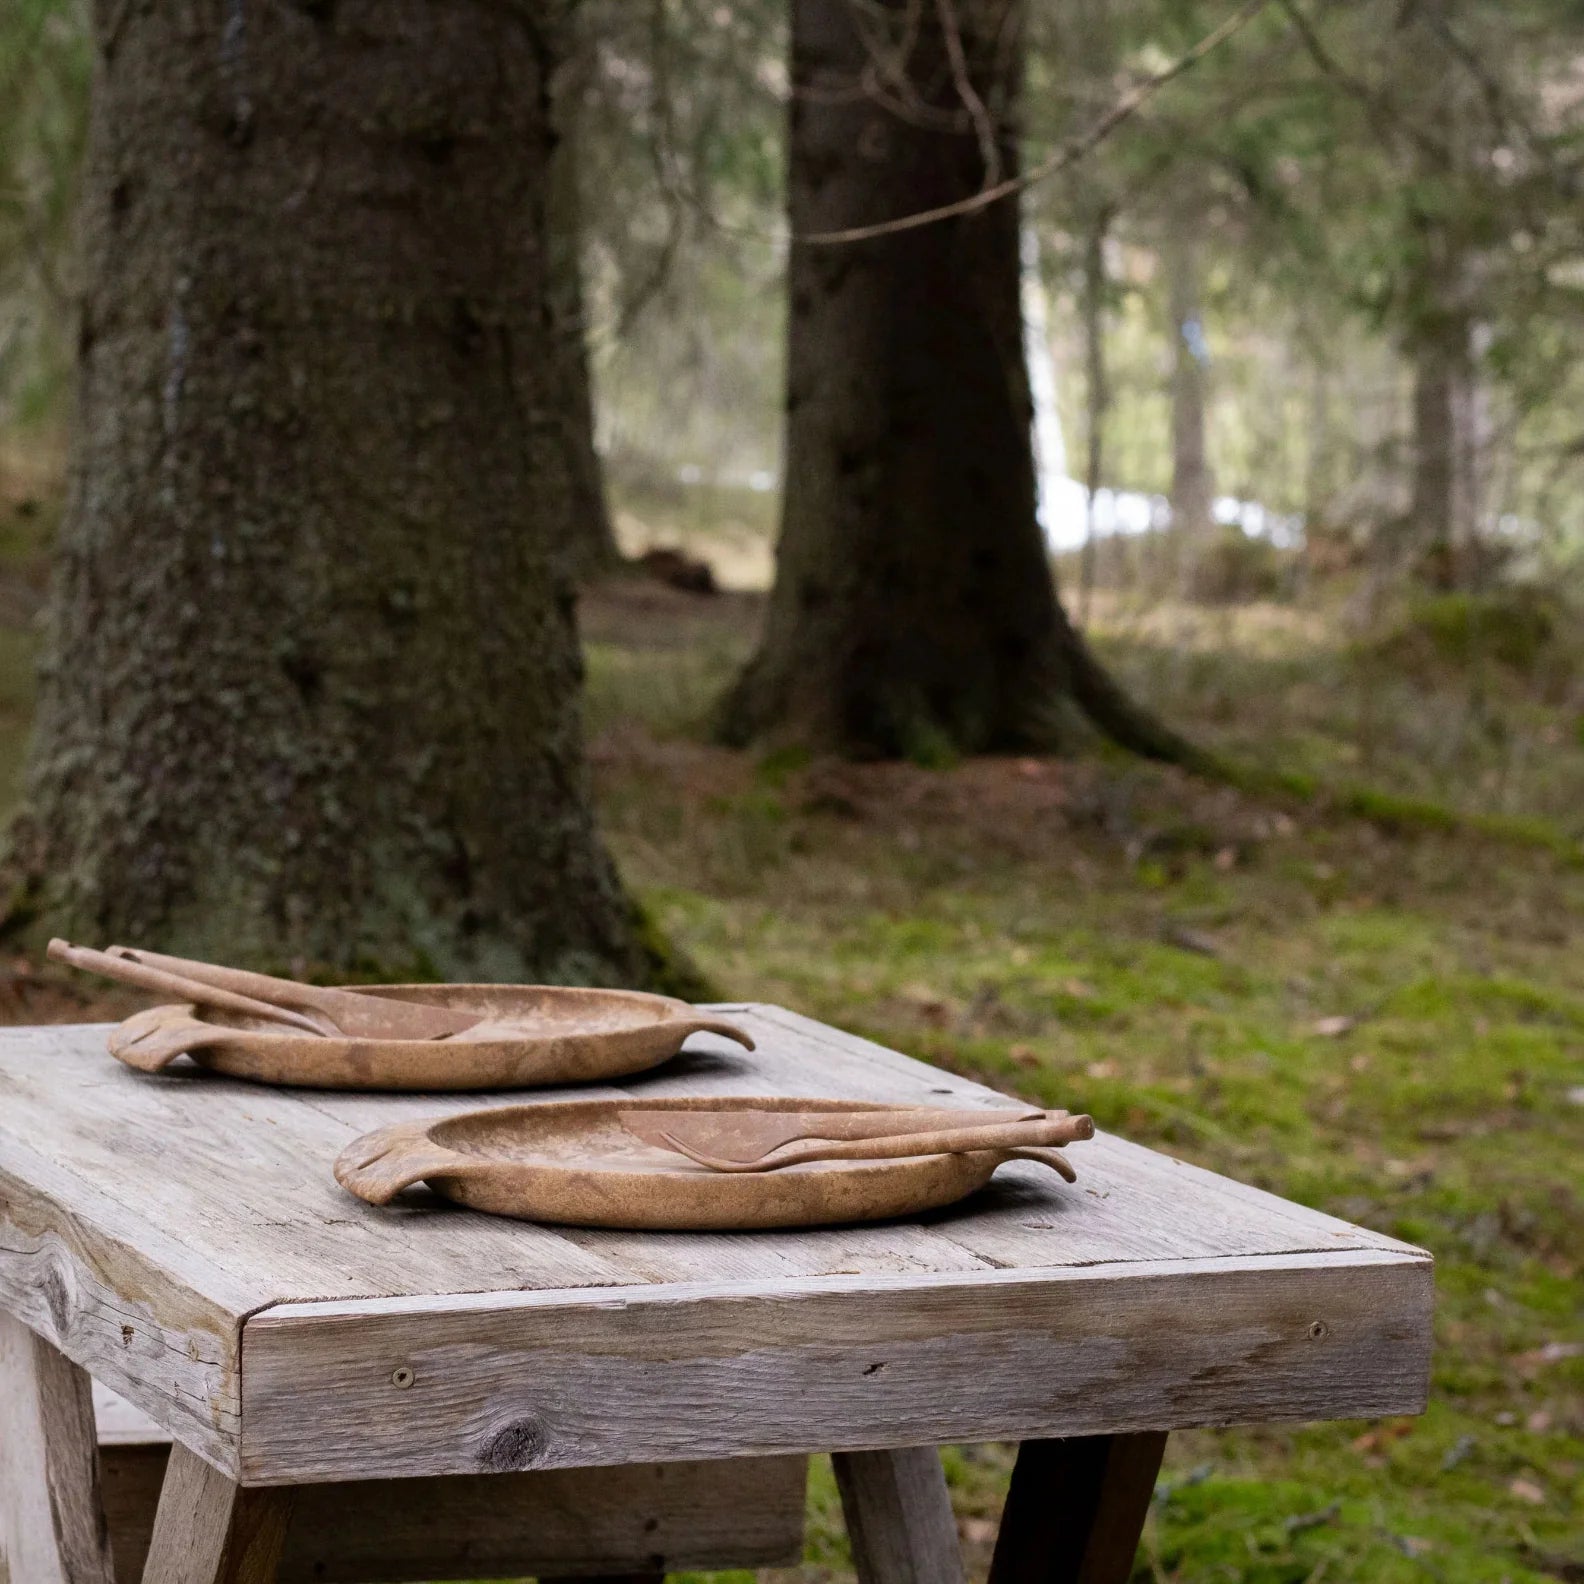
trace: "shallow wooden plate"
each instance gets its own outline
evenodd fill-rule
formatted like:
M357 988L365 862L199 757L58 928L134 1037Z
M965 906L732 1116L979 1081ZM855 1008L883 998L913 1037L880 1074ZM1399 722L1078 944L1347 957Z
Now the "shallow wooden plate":
M690 1033L708 1031L723 1034L752 1049L752 1038L729 1022L702 1014L684 1001L640 992L577 988L489 985L396 985L356 987L371 993L425 1000L515 1025L512 1037L479 1038L469 1033L436 1040L377 1040L312 1036L285 1027L189 1005L156 1007L127 1019L109 1036L109 1052L130 1066L159 1072L184 1053L201 1065L229 1075L271 1084L321 1088L394 1091L498 1089L608 1080L644 1071L675 1056Z
M621 1125L619 1112L636 1110L763 1110L844 1112L895 1109L884 1103L781 1097L574 1100L496 1108L388 1126L362 1136L344 1149L333 1166L338 1183L374 1205L390 1204L402 1190L420 1182L470 1208L524 1220L634 1230L742 1230L840 1224L912 1215L951 1204L983 1186L1011 1153L1001 1149L887 1160L821 1161L758 1174L718 1173L664 1148L645 1144Z

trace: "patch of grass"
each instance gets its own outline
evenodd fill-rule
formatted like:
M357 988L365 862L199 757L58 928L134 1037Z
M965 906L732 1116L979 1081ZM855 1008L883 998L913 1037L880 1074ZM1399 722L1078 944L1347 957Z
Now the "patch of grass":
M723 651L699 653L688 650L670 652L636 651L604 643L585 645L586 682L583 713L590 733L610 729L633 717L644 720L658 735L669 736L703 733L716 700L736 669L735 656Z
M1572 621L1549 596L1513 592L1497 597L1448 596L1425 604L1422 614L1358 616L1321 595L1307 607L1269 604L1212 609L1163 602L1133 611L1113 597L1099 603L1091 634L1104 657L1142 700L1224 761L1245 768L1236 777L1252 790L1329 800L1342 814L1407 825L1463 823L1483 833L1566 852L1584 842L1584 656Z
M1570 623L1569 613L1553 592L1520 585L1482 594L1454 592L1422 596L1411 602L1399 625L1375 646L1384 657L1399 664L1423 668L1427 661L1464 669L1493 661L1525 675L1533 675L1547 659L1555 657L1561 630Z
M954 768L774 766L677 741L602 761L601 799L612 843L660 922L731 996L778 1000L1036 1102L1088 1108L1103 1125L1290 1197L1431 1248L1439 1264L1432 1410L1419 1420L1197 1432L1174 1438L1135 1577L1140 1581L1442 1580L1449 1584L1551 1584L1584 1568L1584 1358L1584 1180L1584 964L1572 944L1584 877L1548 850L1484 838L1466 820L1369 823L1133 765L977 763ZM1012 1452L995 1446L947 1449L946 1468L973 1577L984 1577ZM850 1578L833 1488L817 1479L805 1580ZM1046 784L1063 789L1052 805L1009 815L1007 799Z

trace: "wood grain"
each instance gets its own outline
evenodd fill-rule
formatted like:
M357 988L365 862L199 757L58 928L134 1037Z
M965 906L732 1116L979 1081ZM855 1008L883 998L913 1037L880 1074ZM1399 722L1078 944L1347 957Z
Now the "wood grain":
M834 1454L833 1463L859 1584L965 1584L959 1539L938 1451L933 1445L884 1451L857 1451Z
M402 1581L636 1574L793 1566L802 1556L806 1468L803 1458L771 1458L708 1464L637 1465L602 1469L310 1486L297 1488L278 1572L278 1584L393 1584ZM149 1546L169 1445L115 1444L104 1449L105 1502L119 1584L139 1584Z
M97 1446L89 1380L83 1372L18 1321L0 1313L0 1579L13 1584L113 1584L112 1562L101 1504Z
M164 1478L143 1578L145 1584L274 1584L294 1494L289 1489L246 1490L178 1443L172 1448Z
M335 1185L328 1166L345 1143L374 1126L475 1107L477 1098L286 1092L198 1073L149 1079L105 1055L102 1026L0 1032L0 1308L17 1315L223 1472L240 1479L376 1476L387 1440L397 1464L414 1457L400 1427L432 1419L423 1385L393 1407L388 1378L410 1346L456 1376L466 1413L438 1428L457 1439L434 1471L476 1473L489 1445L508 1463L540 1443L513 1428L543 1420L544 1452L530 1466L666 1461L823 1448L820 1404L825 1360L865 1381L838 1427L842 1446L890 1446L957 1437L1159 1428L1122 1389L1115 1414L1073 1427L1059 1375L1106 1386L1127 1359L1170 1388L1153 1411L1207 1418L1408 1408L1419 1392L1428 1340L1429 1261L1394 1241L1105 1135L1073 1148L1074 1188L1034 1165L1003 1166L989 1188L949 1213L862 1228L671 1237L509 1223L419 1195L398 1208L365 1206ZM975 1110L1006 1103L990 1090L776 1008L727 1007L759 1044L752 1056L713 1034L695 1035L680 1058L630 1089L590 1088L588 1095L820 1095ZM984 1340L979 1320L1006 1310L1032 1328L1005 1341L1019 1368L1056 1383L1024 1404L1011 1371L987 1367L977 1403L969 1350ZM1293 1305L1342 1316L1332 1334L1353 1336L1307 1384ZM1206 1376L1156 1360L1150 1337L1127 1330L1135 1311L1182 1331ZM519 1408L528 1379L467 1351L466 1338L496 1346L504 1360L550 1361L538 1398ZM639 1441L623 1449L601 1359L634 1398ZM732 1407L734 1378L768 1406L759 1440ZM374 1417L365 1461L338 1447L366 1412ZM346 1403L323 1402L331 1361L356 1383ZM692 1409L693 1390L721 1394L705 1427ZM1215 1336L1215 1304L1227 1297L1230 1333ZM302 1362L303 1406L292 1405L291 1371ZM1356 1312L1354 1292L1374 1294L1376 1314ZM664 1354L665 1335L682 1339L678 1359Z
M990 1584L1125 1584L1132 1575L1139 1542L1168 1438L1161 1433L1025 1441L1020 1448L1003 1514L990 1574Z
M255 1483L577 1466L1153 1429L1220 1423L1414 1413L1423 1406L1428 1374L1431 1273L1427 1260L1382 1251L1243 1260L1209 1260L935 1277L833 1278L797 1285L700 1284L602 1293L519 1293L282 1306L253 1317L245 1331L243 1471ZM409 1390L391 1386L397 1368L414 1372Z
M238 1373L243 1298L233 1289L222 1289L216 1299L194 1289L177 1240L149 1225L143 1216L83 1182L71 1169L9 1137L0 1140L0 1311L9 1311L96 1377L104 1380L209 1459L223 1466L235 1464L240 1404Z
M509 1227L435 1203L396 1211L364 1207L337 1188L323 1167L353 1138L375 1126L466 1109L477 1101L452 1097L365 1096L277 1091L200 1075L157 1082L119 1069L102 1054L102 1028L8 1031L0 1041L0 1170L13 1138L62 1163L74 1179L142 1214L167 1235L180 1226L185 1262L175 1274L242 1311L299 1299L473 1290L481 1270L513 1270L516 1285L545 1289L691 1279L688 1253L656 1239ZM854 1273L1043 1267L1106 1260L1395 1246L1392 1241L1103 1136L1073 1151L1079 1186L1044 1180L1035 1166L1008 1166L961 1217L883 1228L861 1237L840 1230L745 1239L733 1253L743 1279ZM994 1092L776 1009L731 1008L760 1044L752 1056L714 1035L695 1035L686 1054L638 1086L587 1090L591 1095L764 1093L832 1096L978 1109L1006 1104ZM181 1169L169 1171L172 1141L180 1141Z

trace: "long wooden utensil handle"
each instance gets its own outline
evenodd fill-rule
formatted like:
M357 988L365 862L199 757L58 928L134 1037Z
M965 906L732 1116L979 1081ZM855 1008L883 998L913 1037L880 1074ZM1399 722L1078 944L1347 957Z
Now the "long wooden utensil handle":
M206 983L242 995L269 1001L271 1005L328 1010L321 1004L322 988L270 975L150 951L143 948L112 945L107 950L107 955Z
M57 938L50 941L46 954L54 960L144 989L243 1015L291 1025L312 1034L323 1036L323 1027L305 1015L197 980L151 967L128 958L117 957Z
M833 1141L827 1146L812 1140L785 1155L818 1148L821 1158L879 1159L985 1149L1061 1145L1093 1137L1093 1121L1087 1116L1058 1118L987 1125L974 1125L866 1139Z
M478 1027L484 1021L480 1014L463 1012L418 998L376 996L343 987L318 986L241 969L164 955L135 947L111 946L110 954L278 1005L312 1012L329 1021L334 1031L353 1037L434 1039L448 1037Z
M666 1135L670 1147L717 1171L765 1171L818 1160L857 1159L891 1159L936 1154L1060 1145L1093 1137L1093 1120L1086 1115L955 1129L854 1140L813 1140L790 1147L781 1147L751 1161L732 1160L694 1149L673 1135Z

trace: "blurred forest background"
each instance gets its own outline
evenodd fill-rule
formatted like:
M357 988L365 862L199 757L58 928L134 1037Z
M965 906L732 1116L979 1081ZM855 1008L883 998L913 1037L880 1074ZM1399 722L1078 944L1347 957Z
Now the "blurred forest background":
M788 25L786 0L582 0L557 82L552 234L567 251L561 326L589 367L596 445L583 484L614 538L580 542L583 712L602 828L628 890L712 984L737 997L778 1000L1022 1094L1432 1248L1439 1260L1437 1385L1424 1420L1175 1437L1137 1578L1260 1583L1584 1580L1584 956L1584 357L1584 10L1559 0L1270 0L1159 91L1139 92L1229 19L1206 0L1034 0L1028 11L1019 140L1025 169L1060 166L1021 193L1022 302L1044 539L1067 614L1130 695L1202 751L1201 772L1131 757L1080 731L1072 755L976 754L925 736L899 756L842 758L772 734L743 749L718 742L718 702L753 651L774 573L786 408ZM76 230L93 62L87 0L8 0L0 10L0 806L17 805L51 552L65 497L80 283ZM819 0L854 8L873 46L863 91L905 121L941 114L907 78L905 29L936 0ZM1011 1454L963 1447L947 1460L969 1558L982 1576ZM19 953L0 982L12 1021L85 1016L85 1001ZM821 1476L806 1578L850 1577L833 1489ZM951 113L973 128L974 94Z

